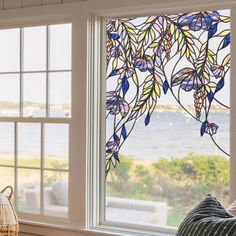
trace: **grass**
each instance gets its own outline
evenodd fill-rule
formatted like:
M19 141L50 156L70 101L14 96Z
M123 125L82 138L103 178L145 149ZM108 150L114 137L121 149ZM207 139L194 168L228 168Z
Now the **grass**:
M68 169L68 160L65 158L44 157L44 167L47 168L64 169ZM33 158L25 157L19 157L18 160L18 164L19 166L32 167L40 167L40 157L31 157ZM2 157L0 157L0 165L5 165L14 166L14 157L6 156Z

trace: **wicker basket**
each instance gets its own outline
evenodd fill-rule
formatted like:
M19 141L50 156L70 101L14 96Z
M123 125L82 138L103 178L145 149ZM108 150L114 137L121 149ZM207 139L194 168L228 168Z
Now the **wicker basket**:
M12 205L11 201L13 196L13 188L10 186L6 186L0 193L0 236L18 236L19 228L18 219L15 211L13 206ZM6 190L10 190L10 194L7 196L6 192L9 192Z

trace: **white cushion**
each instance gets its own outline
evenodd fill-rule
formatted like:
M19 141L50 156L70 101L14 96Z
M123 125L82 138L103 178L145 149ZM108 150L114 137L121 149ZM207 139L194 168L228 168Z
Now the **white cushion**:
M68 183L66 182L59 182L52 185L52 190L56 200L57 204L61 206L68 206Z

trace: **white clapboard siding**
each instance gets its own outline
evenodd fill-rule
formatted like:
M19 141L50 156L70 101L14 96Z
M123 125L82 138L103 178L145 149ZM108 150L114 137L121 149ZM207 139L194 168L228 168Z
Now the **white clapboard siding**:
M60 4L72 2L84 1L82 0L0 0L0 11L3 10L11 9L15 9L25 7L29 7L45 5Z

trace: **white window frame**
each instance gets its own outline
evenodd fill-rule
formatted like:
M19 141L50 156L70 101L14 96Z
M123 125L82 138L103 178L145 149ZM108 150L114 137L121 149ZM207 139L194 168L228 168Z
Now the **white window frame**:
M71 72L71 69L59 70L49 70L49 45L50 25L42 25L46 27L46 49L47 53L46 58L46 66L45 70L37 71L36 70L32 71L24 70L23 67L23 47L24 29L19 27L19 34L20 48L19 52L20 58L20 66L19 71L14 71L10 72L8 71L0 73L2 75L18 75L19 77L20 90L19 93L19 116L13 117L0 117L0 124L5 122L9 123L13 125L14 134L14 164L10 165L0 164L0 167L9 168L14 169L14 183L15 195L14 202L17 211L18 209L18 181L19 177L18 174L19 170L25 169L23 170L39 171L40 179L40 208L38 214L30 214L32 213L18 211L19 218L26 218L39 219L42 217L50 221L51 220L61 222L67 222L69 217L63 218L59 216L57 218L56 216L52 217L48 215L44 215L44 171L53 171L64 172L69 173L69 169L52 168L48 168L44 166L44 146L45 142L44 138L45 132L45 125L50 124L68 124L69 127L71 118L64 118L50 117L50 107L49 98L50 94L49 87L50 80L49 75L50 73L67 72ZM45 117L35 117L33 118L24 116L23 101L24 92L23 87L23 78L24 74L36 74L41 73L45 74L46 88L46 96ZM38 167L34 166L24 166L19 164L18 148L18 144L19 124L30 124L35 123L39 125L40 135L40 164ZM63 21L63 23L68 23L67 21ZM34 26L42 26L37 24Z
M71 84L72 82L71 114L71 118L63 118L37 117L33 118L21 117L0 117L0 122L16 122L59 123L69 123L69 183L68 218L49 216L18 212L18 216L24 232L30 232L27 226L32 225L38 225L51 226L65 229L76 230L83 229L85 225L85 197L86 189L85 185L86 179L85 174L86 146L85 142L86 132L85 122L86 112L86 52L86 34L81 34L80 30L86 32L87 23L85 19L87 19L86 11L84 9L83 3L78 4L68 4L56 6L47 6L17 9L5 10L0 16L0 29L31 27L45 25L72 23L73 38L72 39L72 75ZM20 109L22 115L22 97ZM43 198L43 191L40 196ZM45 231L45 235L49 234ZM33 234L36 231L32 230ZM85 87L81 86L82 83ZM79 45L77 42L81 42ZM15 167L17 167L15 162Z
M91 227L100 230L114 232L122 234L133 235L145 232L145 235L175 235L177 229L170 227L149 227L126 223L105 221L105 160L105 147L105 94L106 90L105 83L106 74L105 63L105 32L104 19L126 17L172 14L182 12L191 12L211 10L216 10L231 9L231 39L236 36L235 28L236 28L236 1L224 1L223 4L217 1L213 3L207 0L205 1L190 1L186 2L178 1L168 3L150 4L145 1L145 6L140 6L136 1L135 7L131 8L128 6L132 1L127 2L126 6L113 9L114 10L103 10L99 12L95 12L92 16L93 28L90 34L94 33L95 35L91 36L94 40L92 46L94 55L89 64L93 64L93 79L90 94L96 95L94 99L90 101L92 108L90 112L90 120L92 129L89 136L93 139L88 141L89 145L90 149L90 160L92 172L91 175L93 176L90 183L90 191L95 193L90 201L93 206L92 214L90 219ZM232 88L236 88L236 84L233 76L235 73L235 67L231 66L230 75L230 102L231 106L230 111L230 152L231 156L230 165L230 197L233 202L236 198L236 188L235 184L236 180L236 151L235 138L236 124L235 120L236 106L236 95ZM231 65L236 62L236 49L231 42Z
M24 214L19 216L21 225L21 231L26 233L55 236L68 235L157 235L174 235L174 230L159 228L152 229L128 224L108 223L104 221L105 190L105 174L104 167L105 159L102 154L104 149L104 142L100 141L105 139L104 125L105 121L104 116L105 112L104 101L105 71L104 59L105 51L104 36L105 38L103 19L109 17L136 16L154 14L167 14L173 12L187 12L210 9L231 9L231 38L236 38L236 0L230 0L215 0L213 4L212 0L168 0L158 0L134 0L89 0L73 3L7 10L0 14L0 29L68 22L72 23L72 103L70 123L70 136L69 151L70 155L69 166L69 217L68 221L59 222L56 218L37 217ZM231 170L230 184L232 200L236 199L236 170L236 124L236 94L232 88L236 88L236 81L231 78L231 114L230 118L231 122L230 136ZM236 64L236 48L231 45L231 64ZM236 67L231 67L231 75L235 74Z

